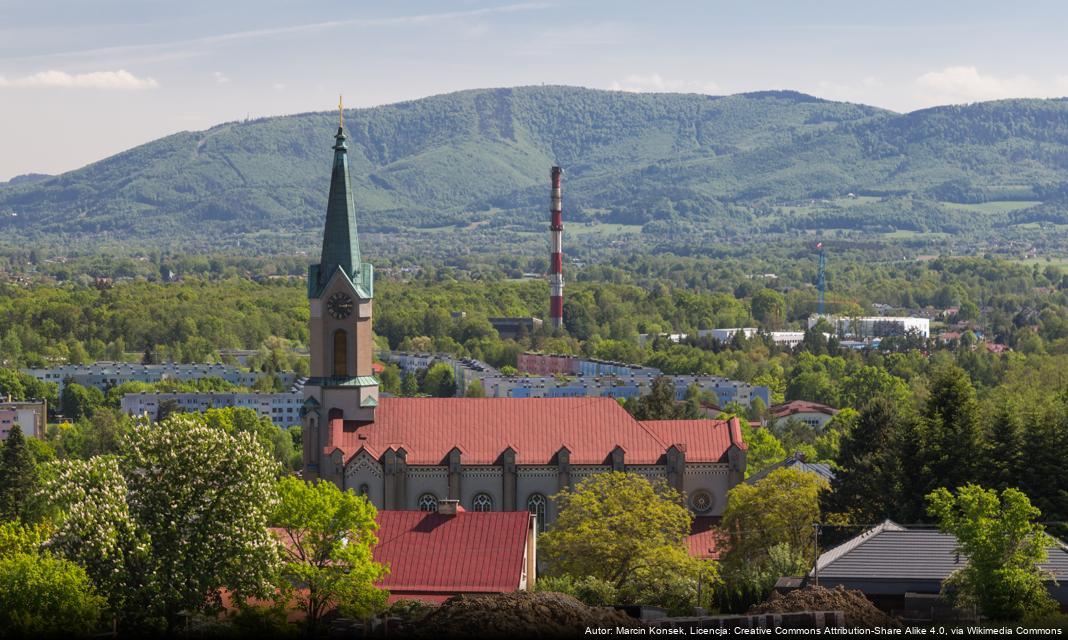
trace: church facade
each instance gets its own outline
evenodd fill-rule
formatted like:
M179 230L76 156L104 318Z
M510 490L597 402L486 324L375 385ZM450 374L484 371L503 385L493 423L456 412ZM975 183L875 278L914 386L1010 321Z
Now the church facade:
M304 478L325 480L368 496L378 509L436 511L441 500L455 500L468 511L528 511L537 514L541 527L555 519L553 495L593 474L616 470L663 480L686 496L687 504L697 516L719 516L724 510L727 491L745 478L746 448L738 421L696 420L638 421L611 398L415 398L381 397L372 369L373 267L360 256L344 125L339 126L335 139L333 168L320 262L308 268L311 376L305 385L302 409Z

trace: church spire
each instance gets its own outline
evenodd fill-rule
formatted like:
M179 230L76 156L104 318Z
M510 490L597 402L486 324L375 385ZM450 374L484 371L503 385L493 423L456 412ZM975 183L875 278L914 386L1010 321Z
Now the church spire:
M339 96L339 126L335 136L334 159L319 270L320 287L333 275L335 268L340 268L354 281L359 280L361 261L355 215L354 201L352 197L346 139L343 120L343 107Z

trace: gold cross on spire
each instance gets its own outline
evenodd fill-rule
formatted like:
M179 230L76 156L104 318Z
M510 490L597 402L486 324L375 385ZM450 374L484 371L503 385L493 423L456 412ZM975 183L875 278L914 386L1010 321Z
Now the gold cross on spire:
M343 103L342 96L343 95L339 94L339 102L338 106L339 110L339 128L343 128Z

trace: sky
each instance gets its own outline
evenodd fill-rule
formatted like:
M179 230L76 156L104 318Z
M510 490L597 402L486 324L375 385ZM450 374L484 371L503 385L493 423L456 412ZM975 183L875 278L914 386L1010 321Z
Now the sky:
M448 0L0 0L0 181L29 172L62 173L168 134L244 118L333 109L342 93L347 108L373 106L469 88L559 84L628 91L691 92L721 95L755 90L792 89L830 99L864 103L903 112L932 106L1016 97L1068 96L1068 3L1054 1L898 0L894 2L799 0L558 0L552 1Z

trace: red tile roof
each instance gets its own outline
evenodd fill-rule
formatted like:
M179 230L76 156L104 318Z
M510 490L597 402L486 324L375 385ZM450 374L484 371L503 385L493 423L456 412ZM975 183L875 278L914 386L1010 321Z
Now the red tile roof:
M729 422L701 419L693 420L677 420L643 421L642 424L668 446L679 445L684 449L687 461L718 461L726 452L733 441L739 443L740 449L748 449L743 440L740 429L740 423L736 420Z
M686 539L689 555L696 558L707 559L718 559L724 550L729 540L728 536L717 527L720 517L705 517L699 516L694 518L691 527L691 533Z
M793 400L782 404L774 405L769 408L769 413L774 416L780 418L786 417L800 413L819 413L834 416L839 410L824 404L802 400Z
M510 446L518 464L550 464L562 446L569 450L571 464L605 464L616 445L624 449L626 464L656 464L672 444L684 444L694 452L686 455L687 462L715 462L724 457L732 439L744 448L739 427L723 421L705 420L658 422L638 422L612 398L411 398L381 397L372 423L335 420L331 422L331 440L326 447L327 454L339 447L346 461L363 449L377 459L389 449L405 449L407 463L417 465L440 465L454 447L459 449L464 465L495 465Z
M526 512L461 512L454 516L417 511L379 511L377 517L379 542L373 550L374 560L389 565L390 571L377 585L401 597L414 597L419 595L517 591L523 570L530 515Z

